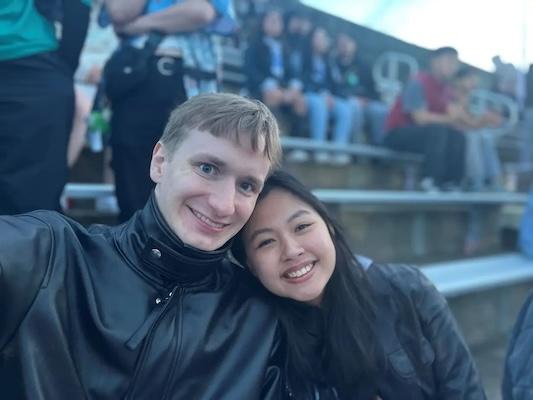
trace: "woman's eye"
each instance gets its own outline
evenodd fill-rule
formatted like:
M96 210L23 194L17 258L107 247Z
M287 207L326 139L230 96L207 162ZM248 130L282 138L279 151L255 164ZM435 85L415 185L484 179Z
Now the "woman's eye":
M266 239L261 241L260 241L257 246L257 249L261 248L275 241L272 239Z
M304 230L312 225L311 223L307 223L303 224L298 224L295 229L297 232L300 231Z
M215 167L212 165L207 163L203 163L199 165L199 170L200 168L201 172L207 175L210 175L214 173L215 171Z

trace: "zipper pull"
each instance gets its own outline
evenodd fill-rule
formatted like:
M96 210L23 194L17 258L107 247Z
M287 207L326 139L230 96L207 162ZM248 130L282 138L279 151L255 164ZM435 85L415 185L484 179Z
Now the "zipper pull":
M146 319L141 325L126 342L126 347L130 350L135 350L144 339L159 316L164 308L175 292L178 286L176 286L163 298L158 296L154 301L156 306L152 310Z

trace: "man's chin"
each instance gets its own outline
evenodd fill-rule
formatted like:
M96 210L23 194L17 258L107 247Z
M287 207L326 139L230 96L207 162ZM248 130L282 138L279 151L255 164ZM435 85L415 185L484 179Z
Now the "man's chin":
M191 238L188 240L182 240L186 245L197 249L203 251L213 251L218 249L222 247L230 239L223 241L219 240L199 239L195 239Z

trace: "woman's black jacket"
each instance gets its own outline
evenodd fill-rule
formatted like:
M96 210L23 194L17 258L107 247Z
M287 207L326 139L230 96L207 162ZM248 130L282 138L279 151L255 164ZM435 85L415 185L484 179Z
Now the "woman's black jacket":
M83 399L278 399L282 394L281 372L277 364L278 350L277 320L269 306L255 296L236 267L225 260L225 249L213 252L202 252L183 245L167 227L152 197L147 206L129 221L118 227L95 226L87 229L55 212L40 211L14 217L0 217L0 399L58 400Z
M377 307L377 340L381 349L378 363L380 372L377 377L378 396L384 400L485 400L486 398L474 361L444 298L418 268L405 265L371 263L368 259L360 258L361 265L368 261L367 275L374 293ZM339 400L334 388L327 388L292 380L288 386L294 399ZM353 398L359 400L360 395Z
M528 297L518 316L509 345L504 368L504 374L502 388L502 396L503 400L533 400L533 292L531 292Z

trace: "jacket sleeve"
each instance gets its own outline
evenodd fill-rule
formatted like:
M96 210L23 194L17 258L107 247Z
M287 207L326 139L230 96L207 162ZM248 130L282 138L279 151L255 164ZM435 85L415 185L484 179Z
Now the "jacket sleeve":
M512 335L507 352L504 368L504 374L502 386L502 400L508 400L533 399L533 370L530 365L533 365L533 293L532 291L518 316Z
M34 299L41 285L52 256L53 236L48 225L31 214L17 216L0 216L0 350L5 346L16 330Z
M413 274L414 288L412 293L424 335L428 341L434 353L433 371L438 399L455 400L469 400L486 399L479 375L472 357L445 299L430 281L418 268L410 267Z

